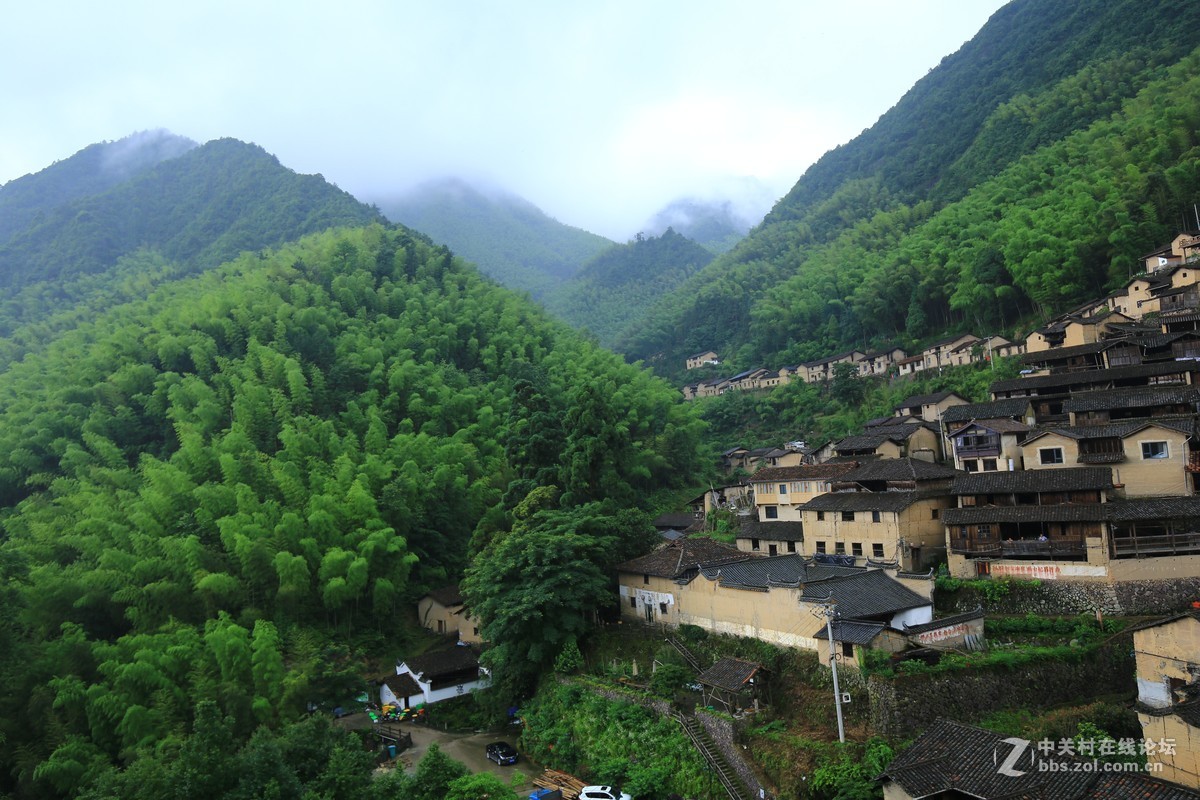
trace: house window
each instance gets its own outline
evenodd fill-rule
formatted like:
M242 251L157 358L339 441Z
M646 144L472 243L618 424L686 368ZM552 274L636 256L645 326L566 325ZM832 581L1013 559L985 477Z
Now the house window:
M436 626L438 634L445 633L446 628L444 620L436 620Z
M768 546L769 556L776 556L778 553L778 549L776 544L771 544Z
M474 634L477 638L480 634L480 630L479 627L475 627L473 628Z
M786 544L786 548L788 553L796 553L796 543L793 541L788 541Z
M825 512L823 511L817 511L817 521L824 521L825 519Z
M778 519L778 508L775 506L765 506L765 515L766 519Z
M882 559L884 556L884 548L883 544L879 543L872 543L872 557L878 559Z
M635 596L629 598L630 606L632 608L637 608L637 601Z
M835 545L835 554L841 555L845 555L845 543L841 542L837 542Z
M963 462L964 470L969 473L972 473L978 471L978 464L977 460L972 459L970 460L964 460Z
M817 553L825 554L827 552L826 547L826 542L822 541L818 541L815 546Z
M935 519L935 520L939 518L940 509L935 507L931 509L931 519Z
M842 511L841 514L841 520L849 522L854 521L854 511Z
M997 459L984 459L982 462L982 467L983 471L997 471Z
M665 615L667 614L667 602L659 602L659 608L660 614Z
M779 494L788 494L788 489L787 484L779 484L778 487Z
M991 535L991 528L990 524L980 524L977 529L978 538L983 539L988 539Z
M1141 445L1142 459L1164 459L1169 458L1168 443L1164 441L1142 441Z
M879 523L881 520L881 511L872 511L872 523Z
M959 539L967 539L969 535L967 526L959 526Z
M758 551L760 548L760 540L757 538L751 538L751 546L753 551Z
M854 658L853 648L853 644L849 642L841 642L842 657L850 659Z
M1064 463L1063 448L1040 448L1038 452L1039 454L1039 462L1044 465L1060 464Z
M852 555L857 556L863 556L863 547L861 543L852 543L851 547L851 551Z
M643 574L643 583L644 585L648 585L650 583L648 574Z

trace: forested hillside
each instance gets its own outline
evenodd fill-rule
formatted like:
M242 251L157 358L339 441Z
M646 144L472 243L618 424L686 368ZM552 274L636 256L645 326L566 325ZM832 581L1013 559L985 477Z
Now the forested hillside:
M576 275L546 295L544 302L549 311L574 326L592 331L603 345L610 346L627 325L659 299L713 260L713 253L668 227L661 236L638 235L629 243L613 246L586 263Z
M600 236L559 223L525 200L506 193L482 191L460 180L448 179L424 185L402 196L376 199L377 204L388 219L423 233L450 246L456 253L473 262L485 273L503 285L541 297L577 272L584 263L613 244Z
M1063 3L1017 0L998 11L975 38L914 86L875 126L817 162L749 237L654 307L618 346L632 358L660 358L663 370L677 369L687 352L713 347L737 365L793 362L826 354L842 346L912 341L958 327L1004 328L1095 296L1136 268L1136 258L1172 236L1200 191L1196 165L1197 60L1192 51L1200 42L1200 6L1128 1Z
M0 187L0 244L27 227L40 215L45 215L73 200L102 193L166 160L177 157L198 145L192 140L160 130L134 134L118 141L93 144L72 156L33 174L14 179Z
M592 345L420 237L377 225L316 235L274 252L249 253L201 276L170 282L79 324L0 374L0 740L0 791L19 797L143 797L294 796L353 797L367 790L369 762L320 726L295 726L309 702L337 701L354 685L366 644L382 660L399 656L398 623L416 596L461 574L474 554L474 607L497 609L483 633L507 646L494 649L491 664L502 687L516 687L560 651L593 607L609 597L608 568L641 549L653 534L640 510L697 479L702 466L695 419L669 386ZM534 600L547 609L534 626L520 609Z
M697 199L681 199L671 203L655 214L646 226L644 234L658 236L670 229L716 254L726 253L733 248L760 219L747 219L736 209L732 201L705 201Z
M63 282L76 276L101 272L115 265L118 259L139 249L151 249L166 258L196 268L212 267L237 256L239 252L273 246L334 225L361 224L380 219L374 211L318 176L297 175L257 146L230 139L215 140L135 174L128 180L91 194L87 182L73 193L82 195L54 207L41 207L36 198L52 191L63 169L74 175L87 172L86 163L93 157L88 150L40 173L5 185L0 198L21 189L6 211L20 215L36 210L28 225L0 245L0 287L12 291L40 281Z

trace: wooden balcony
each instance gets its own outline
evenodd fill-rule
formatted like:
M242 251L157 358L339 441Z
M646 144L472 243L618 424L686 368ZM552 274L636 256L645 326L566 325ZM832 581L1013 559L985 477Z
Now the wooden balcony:
M951 544L951 552L971 558L1067 560L1076 560L1086 556L1086 545L1082 538L1054 541L1027 540L1001 541L960 540Z
M1189 451L1187 461L1185 468L1188 472L1200 472L1200 451Z
M1195 554L1200 553L1200 533L1195 532L1173 534L1114 538L1113 543L1114 554L1118 557L1128 557L1174 555L1191 553Z

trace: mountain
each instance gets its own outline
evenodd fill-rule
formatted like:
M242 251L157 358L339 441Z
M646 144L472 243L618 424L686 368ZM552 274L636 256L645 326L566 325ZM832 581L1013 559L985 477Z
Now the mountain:
M76 199L105 192L164 161L177 157L196 147L195 141L162 130L137 133L115 142L104 142L91 145L67 159L58 162L37 173L12 180L0 187L0 243L5 242L16 233L30 226L39 215L44 215Z
M96 193L82 194L36 216L28 226L12 235L0 248L0 287L14 289L39 280L62 280L76 275L100 272L113 266L119 257L141 249L151 249L169 259L200 267L216 266L244 251L269 247L330 226L365 223L379 218L371 209L318 176L301 176L287 169L260 147L232 139L215 140L138 172L128 180ZM22 179L22 192L29 197L41 196L37 186L56 184L61 171L74 168L74 160L92 161L93 155L87 150L48 170Z
M544 304L549 311L573 326L591 331L603 345L610 346L627 325L665 294L671 291L710 262L714 256L710 251L668 227L660 237L638 234L634 241L610 247L582 266L578 273L544 297Z
M680 198L670 203L654 215L643 227L643 233L657 236L670 229L698 243L716 254L728 252L759 222L770 207L773 199L766 186L755 180L744 179L724 188L730 196L718 199L691 197Z
M508 287L529 292L538 298L577 272L583 263L614 243L605 238L558 222L525 200L502 191L482 191L458 179L445 179L424 184L401 196L373 199L387 218L447 244L458 254L478 265L481 271Z
M1200 43L1200 6L1113 0L1072 3L1016 0L998 11L973 39L922 79L870 129L816 162L748 237L653 307L616 345L632 358L650 358L666 372L680 372L686 353L709 348L739 355L735 366L802 361L849 345L910 344L954 329L1009 330L1103 293L1136 269L1137 257L1171 238L1182 212L1200 197L1196 144L1196 48Z

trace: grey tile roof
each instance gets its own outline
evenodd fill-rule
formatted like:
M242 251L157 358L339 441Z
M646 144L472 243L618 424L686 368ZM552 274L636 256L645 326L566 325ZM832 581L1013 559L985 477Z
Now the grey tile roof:
M1106 508L1107 504L1096 503L1092 504L1035 505L1013 506L985 506L945 509L940 516L946 526L1016 522L1076 522L1103 521L1108 519Z
M906 509L922 498L917 491L891 491L887 492L833 492L818 496L797 507L806 511L875 511L898 512Z
M838 576L815 582L805 583L802 588L801 599L810 602L823 603L832 599L836 605L836 612L840 618L862 620L884 616L890 616L900 611L931 605L931 601L918 594L879 570L858 571L854 574Z
M854 469L858 464L854 460L840 463L829 463L776 467L767 467L760 469L753 474L750 480L756 482L821 480L842 475Z
M1062 468L973 473L960 475L953 483L950 490L953 494L966 495L1100 490L1111 489L1113 485L1111 467L1067 467Z
M427 596L444 607L448 608L461 605L464 603L458 584L451 584L429 592Z
M1028 444L1046 435L1055 434L1078 440L1109 438L1123 438L1149 427L1155 426L1190 434L1194 431L1195 419L1191 417L1157 417L1152 419L1145 418L1126 420L1097 425L1059 426L1048 426L1035 430L1022 444Z
M778 541L791 541L798 542L803 541L803 523L798 521L761 521L752 517L743 520L736 534L739 539L762 539Z
M995 401L953 406L945 410L942 415L942 423L960 422L974 420L1023 417L1026 413L1031 411L1029 398L1007 398Z
M869 645L886 627L883 623L875 622L863 622L851 620L834 620L831 624L834 641L863 645ZM823 627L813 636L816 640L828 640L828 630Z
M905 626L905 632L909 634L918 634L941 629L947 627L984 618L985 614L981 607L974 610L940 618L927 623L909 626Z
M747 688L748 684L763 668L760 664L732 658L722 658L698 676L697 681L704 684L728 691L739 692Z
M933 480L952 478L965 473L955 469L919 459L905 458L901 459L880 459L864 462L855 470L843 476L842 480L848 482L894 481L910 481Z
M457 647L434 652L403 660L413 674L420 676L424 680L430 681L442 676L477 669L479 664L477 655L470 647Z
M948 431L949 435L954 436L959 435L962 431L977 427L996 433L1026 433L1031 430L1030 426L1012 419L1003 418L999 419L981 419L973 420L965 424L955 426Z
M1200 389L1186 385L1175 386L1135 387L1122 389L1085 392L1073 394L1063 405L1063 412L1073 412L1154 407L1158 406L1187 404L1195 408L1200 402Z
M1096 354L1118 343L1113 341L1105 341L1072 346L1062 347L1056 347L1024 354L1020 358L1021 364L1040 364L1050 361L1092 354Z
M1063 756L1041 754L1034 742L1025 742L1019 753L1019 776L1007 776L997 769L998 759L1008 758L1014 749L1004 735L940 718L908 748L894 759L879 778L897 784L911 797L970 797L985 800L1142 800L1199 800L1200 793L1135 773L1116 773L1076 770L1070 766L1081 761ZM1048 762L1067 766L1052 770L1042 765Z
M826 565L809 562L797 553L779 556L749 559L732 563L705 565L699 571L707 579L717 581L724 587L751 590L765 590L772 586L796 587L809 582L823 580L841 575L861 573L863 568Z
M927 405L933 405L953 396L963 400L967 400L953 391L944 391L938 393L923 395L910 396L893 408L896 410L904 409ZM960 337L955 336L943 341L944 344ZM931 345L927 349L937 346L936 342L935 344Z
M1200 497L1194 496L1188 497L1174 496L1155 498L1141 498L1117 500L1104 504L1107 510L1109 519L1116 521L1128 521L1189 518L1200 517Z
M617 571L653 575L657 577L676 578L690 570L694 570L699 564L720 563L751 558L751 556L732 547L708 538L695 535L663 545L651 553L632 559L617 566Z
M886 429L874 428L871 433L862 434L846 437L836 443L833 448L840 453L849 451L868 450L873 450L887 442L903 443L919 428L915 426L905 426L904 430L896 426L892 426Z
M1064 388L1075 386L1101 385L1117 381L1122 381L1161 376L1170 374L1200 371L1200 363L1180 361L1166 361L1116 368L1073 372L1020 378L996 382L990 387L993 393L1033 389Z

